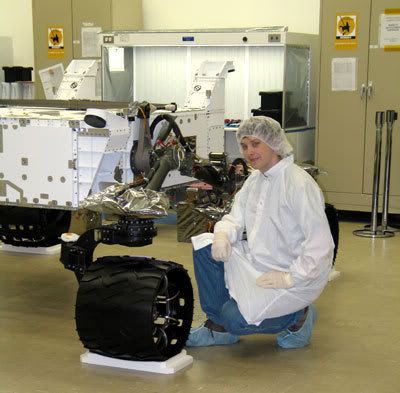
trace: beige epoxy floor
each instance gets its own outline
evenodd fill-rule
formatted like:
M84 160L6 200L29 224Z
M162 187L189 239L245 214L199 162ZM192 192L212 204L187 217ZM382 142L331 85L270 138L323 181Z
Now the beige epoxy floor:
M372 240L353 236L351 231L362 227L359 223L341 222L340 247L336 266L342 277L330 283L316 304L319 311L319 316L311 346L300 350L282 350L277 347L273 336L256 335L244 337L239 344L227 347L212 347L187 350L195 359L192 366L173 375L157 375L111 368L82 365L78 359L84 349L78 339L74 324L74 302L78 285L72 272L63 269L56 256L39 256L0 252L0 393L65 393L194 392L330 393L400 393L400 234L394 238ZM98 246L95 255L147 255L176 261L186 266L193 278L190 244L176 242L176 231L173 225L159 225L159 234L151 246L133 249L115 246ZM195 324L203 318L196 301Z

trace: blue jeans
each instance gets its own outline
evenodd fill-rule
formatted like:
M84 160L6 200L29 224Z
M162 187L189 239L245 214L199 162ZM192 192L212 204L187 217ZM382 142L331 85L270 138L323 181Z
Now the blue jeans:
M303 310L290 314L279 317L263 320L261 324L257 326L248 324L239 311L236 301L230 297L229 293L225 286L224 273L224 263L215 261L212 257L211 252L211 245L209 245L193 252L195 274L199 292L201 306L208 318L217 324L223 326L227 332L237 335L244 335L260 333L274 334L282 331L293 325L304 314Z

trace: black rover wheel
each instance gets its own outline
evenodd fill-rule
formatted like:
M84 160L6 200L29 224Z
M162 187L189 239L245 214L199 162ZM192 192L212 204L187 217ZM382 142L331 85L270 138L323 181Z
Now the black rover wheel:
M76 324L79 337L85 347L92 352L121 359L145 361L163 361L181 352L189 335L193 314L193 289L187 272L180 264L144 257L115 256L99 258L87 270L81 280L76 301Z

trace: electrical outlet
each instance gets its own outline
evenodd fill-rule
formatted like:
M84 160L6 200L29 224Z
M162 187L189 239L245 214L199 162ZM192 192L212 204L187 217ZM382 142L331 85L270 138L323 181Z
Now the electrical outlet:
M114 36L103 36L103 43L114 43Z
M280 34L268 34L268 42L271 43L279 43L281 42L281 38Z

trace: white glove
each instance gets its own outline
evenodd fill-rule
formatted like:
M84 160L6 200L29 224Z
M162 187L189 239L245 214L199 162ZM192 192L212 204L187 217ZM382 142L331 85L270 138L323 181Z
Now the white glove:
M261 287L265 288L286 289L290 288L294 286L293 280L290 273L286 272L276 271L274 270L263 274L256 279L256 284Z
M227 235L225 232L218 232L214 234L214 238L211 249L211 253L213 258L217 261L227 262L231 254L231 245Z

